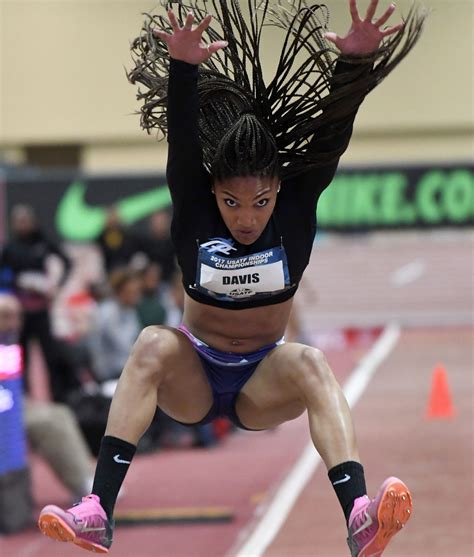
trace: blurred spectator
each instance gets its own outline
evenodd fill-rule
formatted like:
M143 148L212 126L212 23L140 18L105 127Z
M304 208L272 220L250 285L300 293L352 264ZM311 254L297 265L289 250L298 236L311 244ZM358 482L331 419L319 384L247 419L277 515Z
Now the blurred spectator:
M108 274L115 269L128 266L138 251L138 245L134 236L131 232L123 223L115 207L110 207L107 213L106 221L103 230L97 238L96 243L102 255L105 270Z
M112 396L118 380L128 358L131 349L142 328L147 325L164 323L165 311L159 300L160 269L156 264L151 263L140 273L131 268L116 269L111 273L109 281L112 294L99 301L87 344L90 354L92 374L101 385L87 385L85 389L77 392L70 402L77 416L92 452L97 455L105 429ZM155 417L149 429L140 441L139 452L148 452L156 449L169 426L170 419L157 409Z
M71 493L72 498L76 500L90 492L93 478L92 456L88 448L74 415L66 405L59 403L34 401L24 397L24 422L27 439L32 449L40 455L51 467L58 478ZM0 343L11 344L17 342L18 336L22 326L22 313L20 303L12 294L0 293Z
M161 302L159 289L161 281L161 270L158 264L150 262L142 272L142 296L137 308L140 321L142 328L152 325L157 325L164 324L166 319L166 310Z
M73 501L78 501L82 497L90 493L92 488L94 470L93 457L75 416L71 409L64 404L60 403L33 401L26 398L24 406L24 418L27 437L32 450L41 456L49 465L59 480L69 491Z
M141 330L137 309L141 296L141 280L137 271L128 267L112 271L109 278L111 294L107 295L105 289L101 293L100 300L94 309L90 327L84 338L78 344L85 348L87 365L93 380L85 382L70 398L68 402L73 409L92 453L97 455L105 429L109 410L113 394L132 347Z
M4 287L13 289L21 304L23 311L23 321L20 337L20 342L24 352L26 389L29 384L28 368L29 358L29 344L32 339L37 339L40 344L49 373L50 388L53 399L57 401L64 401L67 391L75 382L61 356L58 342L53 338L50 316L50 307L59 287L63 285L69 273L71 266L69 259L57 245L48 240L40 229L32 208L27 205L17 205L12 208L11 219L11 238L5 245L0 256L0 274ZM62 275L58 282L51 278L48 266L51 257L57 257L62 263Z
M141 326L137 311L137 307L141 297L141 284L139 276L136 271L127 268L114 270L110 276L110 283L113 293L111 297L100 302L97 307L93 325L89 336L88 343L92 359L93 376L100 382L111 380L118 380L130 353L131 349L141 330Z
M149 219L149 234L142 240L143 246L143 250L148 257L150 261L156 263L160 266L162 274L162 281L166 284L170 283L177 269L175 258L175 250L171 238L170 230L171 224L171 213L167 210L162 210L151 215Z

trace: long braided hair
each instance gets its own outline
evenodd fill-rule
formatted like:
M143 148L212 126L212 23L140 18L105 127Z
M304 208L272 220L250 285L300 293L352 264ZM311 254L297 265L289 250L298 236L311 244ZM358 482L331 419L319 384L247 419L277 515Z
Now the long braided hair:
M386 38L378 50L364 57L343 57L323 35L328 29L329 11L325 5L306 0L179 0L162 3L176 10L181 21L191 9L199 21L211 12L215 20L203 35L207 41L226 40L229 47L214 54L199 67L198 89L199 101L198 123L204 164L216 180L237 176L272 176L291 177L337 160L346 148L314 154L306 149L312 137L328 138L360 104L366 94L377 86L411 50L421 33L426 13L412 6L401 32ZM161 15L147 14L140 35L132 42L131 49L134 66L128 73L129 81L140 84L137 97L141 102L141 125L148 133L156 129L160 138L167 135L167 119L166 115L169 60L167 46L153 35L152 28L170 29L169 22ZM280 29L282 36L282 46L274 77L265 83L259 52L268 26ZM351 72L333 74L337 58L351 63Z

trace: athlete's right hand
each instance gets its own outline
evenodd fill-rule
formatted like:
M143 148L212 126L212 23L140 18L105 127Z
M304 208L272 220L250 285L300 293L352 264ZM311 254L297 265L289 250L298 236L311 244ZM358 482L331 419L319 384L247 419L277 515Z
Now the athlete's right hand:
M202 35L209 25L212 19L211 15L206 16L198 25L193 27L194 19L194 15L190 12L187 16L183 27L180 26L173 11L171 9L167 12L172 29L172 33L156 29L153 29L153 34L163 40L167 45L170 57L174 59L179 60L196 65L204 62L215 52L226 47L228 43L225 41L215 41L209 44L203 42Z

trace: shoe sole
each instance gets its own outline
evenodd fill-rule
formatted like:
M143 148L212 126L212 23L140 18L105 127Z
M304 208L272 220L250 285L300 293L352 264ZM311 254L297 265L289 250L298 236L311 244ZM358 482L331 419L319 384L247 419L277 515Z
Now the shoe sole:
M38 524L40 531L45 535L55 540L65 542L71 542L86 550L98 553L108 553L109 551L106 547L90 542L79 537L77 535L74 531L65 521L55 514L51 512L42 514L39 519Z
M413 506L411 495L407 487L402 481L395 478L390 478L383 484L377 511L377 518L379 527L375 536L359 553L357 557L379 557L388 544L391 538L404 527L411 515Z

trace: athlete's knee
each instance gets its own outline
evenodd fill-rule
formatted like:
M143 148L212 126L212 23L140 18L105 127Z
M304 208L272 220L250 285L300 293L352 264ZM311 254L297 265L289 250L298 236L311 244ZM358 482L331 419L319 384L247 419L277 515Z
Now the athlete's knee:
M295 366L294 379L297 385L306 393L309 389L322 391L331 388L335 385L335 379L324 354L321 350L312 347L304 346L301 350L299 361L297 366Z
M169 349L169 345L172 339L170 330L165 327L155 326L149 326L142 330L132 349L131 355L125 367L125 371L147 380L159 378L163 371L163 361Z

